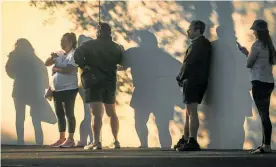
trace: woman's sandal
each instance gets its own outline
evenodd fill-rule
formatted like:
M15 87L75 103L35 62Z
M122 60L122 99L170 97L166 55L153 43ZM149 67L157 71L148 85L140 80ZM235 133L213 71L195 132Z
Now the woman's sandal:
M260 154L271 153L271 150L265 150L265 149L261 147L251 152L253 154Z
M258 146L257 148L249 151L249 153L252 153L261 148L263 146Z

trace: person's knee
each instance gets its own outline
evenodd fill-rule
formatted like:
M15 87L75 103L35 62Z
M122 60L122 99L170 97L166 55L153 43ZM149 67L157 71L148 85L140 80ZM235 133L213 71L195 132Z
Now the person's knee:
M105 104L106 113L108 117L113 118L117 118L116 109L115 108L115 104Z
M187 108L186 113L187 111L188 116L192 116L197 115L197 108L198 104L196 103L189 103L191 104L187 104Z
M70 111L67 111L66 114L66 118L69 120L74 120L75 118L74 114L74 110Z
M95 120L96 119L101 119L103 115L103 110L102 103L98 102L94 102L96 103L91 103L89 106L92 114Z

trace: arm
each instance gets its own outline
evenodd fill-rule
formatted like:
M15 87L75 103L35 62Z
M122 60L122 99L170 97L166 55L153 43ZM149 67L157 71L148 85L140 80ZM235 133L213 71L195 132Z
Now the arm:
M82 69L84 68L86 64L85 63L85 57L86 51L85 46L86 48L87 43L83 43L82 45L75 50L73 58L74 58L75 64L76 64Z
M67 74L71 73L79 66L75 63L74 56L74 52L72 55L68 55L68 59L69 59L68 63L66 67L53 67L53 72L57 72Z
M51 53L51 56L46 60L44 64L47 66L50 66L54 64L55 62L55 58L59 57L58 56L56 53Z
M187 58L184 62L178 76L178 79L181 81L188 78L191 74L193 70L194 69L196 68L198 60L199 60L203 57L201 57L204 52L207 52L207 50L205 51L206 46L200 46L203 44L199 41L198 41L192 45L190 49L191 49L190 53L188 53Z
M53 72L57 72L67 74L72 73L76 68L76 67L72 65L68 65L65 67L53 67Z
M254 43L251 48L251 50L248 57L247 62L247 68L252 68L254 65L257 59L257 57L260 51L260 45L259 47L258 43Z
M241 46L239 42L236 42L239 49L244 55L248 56L249 52L248 51L245 47Z
M129 48L126 52L124 49L122 45L120 45L121 49L121 55L122 53L121 58L121 60L118 66L117 65L117 70L120 71L124 71L128 69L129 67L129 60L130 62L129 58L131 55L131 51Z

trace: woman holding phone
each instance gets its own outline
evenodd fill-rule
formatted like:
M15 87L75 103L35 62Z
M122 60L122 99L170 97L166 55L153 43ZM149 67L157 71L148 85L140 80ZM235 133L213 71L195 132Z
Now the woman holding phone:
M270 97L272 92L274 88L274 80L272 71L272 67L275 63L276 53L274 48L273 43L269 34L268 25L266 21L262 20L255 20L251 28L254 32L256 39L251 48L251 50L248 56L247 63L247 67L251 69L251 74L252 90L253 98L260 116L262 124L262 131L263 135L262 140L262 144L256 149L250 152L254 154L263 153L267 153L271 152L271 142L272 126L269 115Z

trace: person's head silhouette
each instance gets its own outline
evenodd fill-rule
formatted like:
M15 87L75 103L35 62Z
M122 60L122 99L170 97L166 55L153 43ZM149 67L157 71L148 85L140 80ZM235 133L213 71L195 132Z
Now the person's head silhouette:
M158 47L158 42L156 36L152 33L146 30L139 30L141 31L137 31L136 30L135 35L138 40L139 46L142 47Z
M15 49L16 51L20 51L21 53L21 51L26 52L26 51L30 52L34 52L34 49L31 44L28 40L24 38L21 38L17 40L15 44Z

